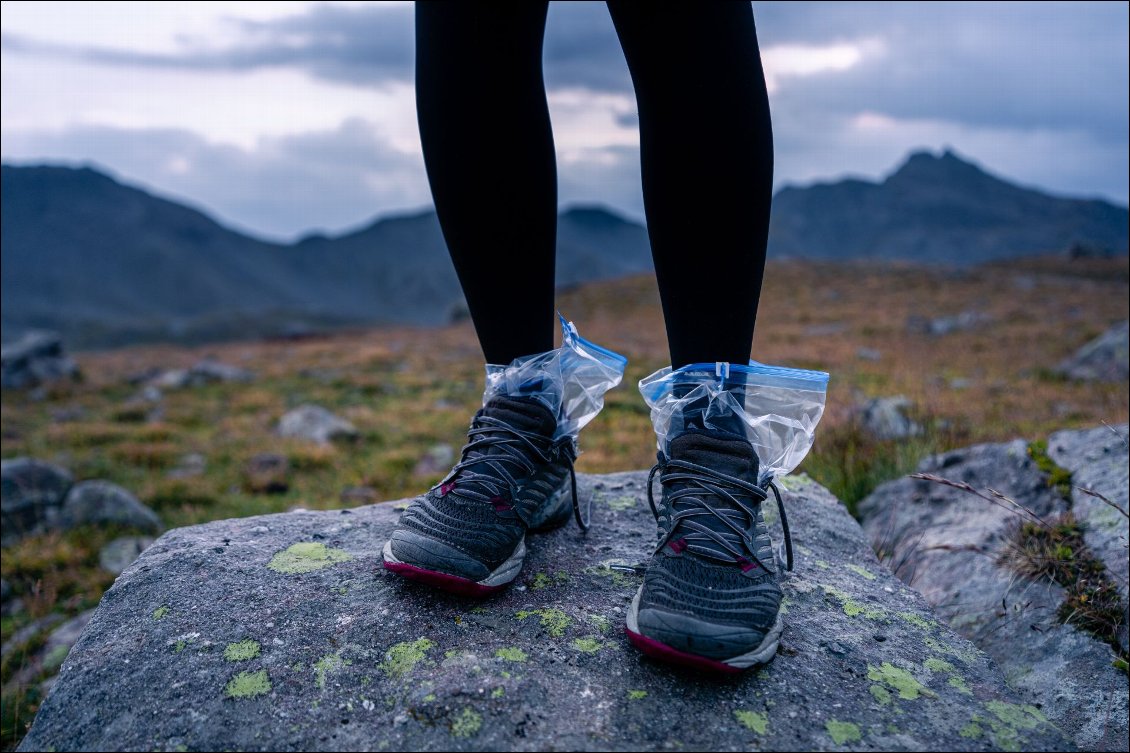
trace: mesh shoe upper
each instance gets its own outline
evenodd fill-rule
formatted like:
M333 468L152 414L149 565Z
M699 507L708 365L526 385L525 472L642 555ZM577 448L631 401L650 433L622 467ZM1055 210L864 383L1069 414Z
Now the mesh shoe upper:
M484 579L516 550L532 520L536 521L547 498L560 487L569 471L571 457L561 457L552 440L557 421L538 399L526 397L496 397L475 415L462 458L445 480L409 505L391 538L391 550L398 560L428 569L474 580Z
M657 512L659 544L647 567L639 607L640 632L673 648L714 659L732 658L757 648L775 623L782 600L771 543L760 508L766 493L757 486L759 463L751 444L742 437L718 431L690 431L671 440L669 457L659 457L663 497Z

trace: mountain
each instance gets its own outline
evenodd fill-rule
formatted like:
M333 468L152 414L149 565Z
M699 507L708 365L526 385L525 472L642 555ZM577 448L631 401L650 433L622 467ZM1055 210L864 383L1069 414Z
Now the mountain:
M1127 209L1102 200L1061 198L1010 183L947 150L938 156L926 151L912 153L904 163L882 182L850 180L781 189L774 198L769 245L771 258L796 257L827 259L863 258L912 260L927 263L966 265L1033 254L1062 252L1075 244L1126 254L1130 221Z
M96 170L59 167L13 167L2 167L2 329L5 342L34 327L60 330L72 346L101 346L142 340L177 339L190 341L299 332L349 324L395 323L434 324L448 321L462 296L434 211L380 219L358 231L336 237L312 236L292 244L267 243L225 228L201 212L120 183ZM559 216L558 283L566 285L652 270L646 229L601 207L576 207Z
M144 340L198 341L302 332L352 324L438 324L459 313L461 293L433 210L380 219L357 231L335 237L311 236L291 244L269 243L225 228L202 212L124 184L91 168L2 166L2 337L7 342L31 327L60 330L72 347L95 347ZM1104 201L1059 198L1012 184L947 151L939 156L919 151L882 182L851 180L782 189L774 199L769 249L772 257L904 259L962 265L1022 255L1063 251L1074 244L1126 254L1129 222L1127 209ZM581 206L562 212L558 224L557 282L561 287L652 270L647 229L599 206ZM499 208L498 222L506 222L505 208Z

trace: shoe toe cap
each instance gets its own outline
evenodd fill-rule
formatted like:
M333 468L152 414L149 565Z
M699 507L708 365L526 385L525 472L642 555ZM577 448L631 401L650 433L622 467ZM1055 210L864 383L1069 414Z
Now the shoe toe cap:
M491 572L488 566L467 553L444 542L412 530L398 529L393 532L390 541L390 552L400 562L423 569L477 581L487 578Z
M679 651L718 660L723 660L743 655L759 649L773 629L736 624L715 623L689 615L657 608L644 608L638 612L638 626L641 634Z

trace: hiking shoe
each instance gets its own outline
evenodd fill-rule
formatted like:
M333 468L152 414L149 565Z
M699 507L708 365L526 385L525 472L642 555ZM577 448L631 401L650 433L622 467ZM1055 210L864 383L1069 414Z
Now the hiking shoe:
M526 551L526 532L551 529L567 521L572 510L581 524L572 464L576 456L575 442L568 435L555 441L556 418L540 401L531 397L495 397L476 413L460 460L442 482L411 503L399 521L383 551L384 568L403 576L463 595L485 596L502 588L518 577Z
M760 507L768 493L758 485L759 461L751 443L732 433L706 430L683 433L670 442L668 458L661 451L649 477L648 496L659 526L659 541L644 574L644 582L628 609L627 634L634 646L653 658L709 671L732 673L772 660L784 625L779 614L782 595L774 554ZM651 482L658 471L664 492L658 510L652 497ZM787 521L781 505L782 522L788 539ZM787 544L791 568L791 543Z

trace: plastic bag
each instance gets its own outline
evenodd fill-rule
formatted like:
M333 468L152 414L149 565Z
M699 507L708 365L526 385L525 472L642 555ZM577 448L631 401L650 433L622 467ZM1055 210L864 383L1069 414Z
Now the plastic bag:
M762 480L787 474L798 466L813 445L815 429L824 411L828 374L824 372L772 366L750 361L748 365L721 363L697 363L674 370L667 366L640 381L639 388L649 407L660 450L666 451L667 438L675 436L691 424L719 430L743 432L757 452Z
M554 439L570 434L575 440L581 429L599 413L603 406L605 392L621 382L627 361L625 357L582 338L574 324L558 314L563 334L561 347L547 352L516 359L506 366L486 364L486 387L483 397L483 406L494 396L532 396L542 401L557 418L557 428Z

